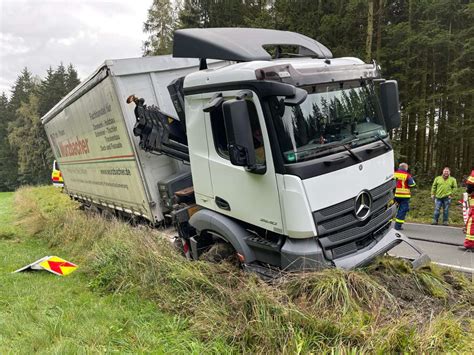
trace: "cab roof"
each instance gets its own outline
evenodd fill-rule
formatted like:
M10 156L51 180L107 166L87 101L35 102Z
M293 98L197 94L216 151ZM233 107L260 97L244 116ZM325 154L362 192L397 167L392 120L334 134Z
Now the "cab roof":
M257 80L257 73L261 70L268 70L285 71L293 78L297 86L312 84L351 80L362 78L374 78L379 76L379 67L374 63L366 64L361 59L350 57L329 59L301 58L280 59L269 61L257 61L238 63L197 71L187 75L184 82L184 86L185 90L191 90L198 87L235 82L240 82Z

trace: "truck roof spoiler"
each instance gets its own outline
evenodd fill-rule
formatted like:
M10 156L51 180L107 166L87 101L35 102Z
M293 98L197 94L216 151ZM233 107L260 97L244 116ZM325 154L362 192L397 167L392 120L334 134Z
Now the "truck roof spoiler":
M325 46L309 37L294 32L253 28L209 28L203 29L196 28L192 29L184 29L175 31L174 35L173 52L173 57L193 58L197 58L201 59L201 70L206 68L205 59L219 59L242 62L261 60L268 61L272 60L272 56L269 52L265 50L264 46L278 47L279 46L297 46L300 54L298 55L328 59L333 57L331 51Z

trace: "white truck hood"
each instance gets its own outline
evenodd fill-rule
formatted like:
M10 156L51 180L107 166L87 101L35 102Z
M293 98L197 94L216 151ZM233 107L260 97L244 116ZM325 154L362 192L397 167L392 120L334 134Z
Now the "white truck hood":
M357 196L360 191L365 190L370 190L385 183L393 178L393 174L394 162L391 150L385 154L352 166L329 173L303 180L303 186L312 212L328 207Z

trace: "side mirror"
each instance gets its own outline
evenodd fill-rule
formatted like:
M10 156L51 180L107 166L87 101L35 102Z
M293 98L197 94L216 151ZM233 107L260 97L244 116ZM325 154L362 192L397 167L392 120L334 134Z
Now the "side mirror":
M398 86L397 81L393 80L387 80L387 81L380 83L380 93L381 105L384 118L386 125L388 130L399 127L401 122L401 118L399 102L399 97Z
M222 105L223 113L228 145L230 160L233 165L240 166L244 166L251 170L255 169L256 165L256 157L253 142L252 132L247 104L245 100L234 99L226 101Z

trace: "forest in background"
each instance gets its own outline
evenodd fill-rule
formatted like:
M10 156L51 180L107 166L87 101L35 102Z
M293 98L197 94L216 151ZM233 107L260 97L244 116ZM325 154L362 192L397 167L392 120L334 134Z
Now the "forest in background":
M61 64L55 69L49 68L44 79L35 76L26 68L19 74L12 88L10 100L4 92L0 96L0 191L10 191L22 185L49 184L51 179L52 164L54 159L52 152L40 119L47 112L69 92L80 83L77 72L71 64L67 67Z
M397 80L399 85L403 125L392 133L397 162L407 161L419 184L428 183L446 166L451 167L452 175L459 180L474 167L474 24L474 3L468 0L225 0L154 0L142 29L149 36L143 45L143 55L171 54L173 33L178 28L235 27L256 27L295 31L316 39L332 50L334 57L355 56L368 62L375 60L381 65L384 78ZM59 65L54 71L51 67L43 80L33 76L26 67L19 75L11 91L10 100L4 92L0 97L0 191L12 190L23 184L49 183L52 155L39 119L79 82L74 66Z

